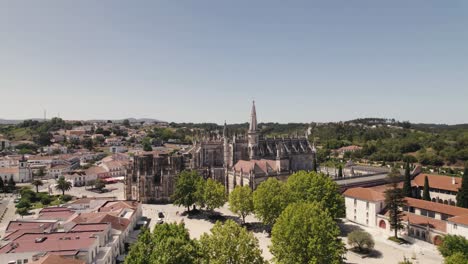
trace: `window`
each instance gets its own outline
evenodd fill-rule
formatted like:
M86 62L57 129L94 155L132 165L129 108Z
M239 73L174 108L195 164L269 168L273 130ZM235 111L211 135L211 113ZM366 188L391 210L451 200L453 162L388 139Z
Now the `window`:
M357 203L357 199L354 199L354 204L356 207Z
M369 202L366 202L366 209L369 209Z
M368 219L366 219L366 225L370 224L369 223Z
M28 263L28 259L24 259L23 262L24 264Z
M354 214L354 221L356 221L356 216Z
M433 211L428 211L428 215L426 216L433 218L435 218L435 212Z
M457 224L454 224L453 227L453 229L457 229Z
M367 211L366 215L367 219L369 217L369 213Z

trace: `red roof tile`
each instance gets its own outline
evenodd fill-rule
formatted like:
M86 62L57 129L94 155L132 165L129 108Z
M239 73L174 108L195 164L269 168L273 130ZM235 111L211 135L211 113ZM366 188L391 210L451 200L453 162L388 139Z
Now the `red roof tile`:
M439 189L452 191L457 192L460 187L461 189L461 183L462 179L457 177L454 177L439 175L423 174L419 174L413 179L412 184L412 185L422 187L424 186L425 176L429 177L428 178L429 185L431 188L435 188ZM455 182L455 184L453 183L452 182L452 178Z
M358 187L356 188L352 188L345 191L343 195L345 196L354 198L367 201L375 201L373 202L381 201L385 200L385 195L381 192L375 191L369 188L366 188Z

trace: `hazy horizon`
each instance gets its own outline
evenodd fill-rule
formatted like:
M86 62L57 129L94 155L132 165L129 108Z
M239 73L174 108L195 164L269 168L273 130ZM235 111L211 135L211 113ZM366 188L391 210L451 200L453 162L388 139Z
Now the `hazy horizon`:
M86 0L0 1L0 30L5 37L0 43L0 91L3 99L0 105L0 119L15 119L42 118L44 108L50 117L59 115L65 120L152 118L172 122L244 123L249 121L251 100L256 100L259 122L334 122L377 116L415 123L457 124L468 123L468 15L468 1L396 1L386 2L364 1L244 1L227 2L210 0L200 1L96 1Z

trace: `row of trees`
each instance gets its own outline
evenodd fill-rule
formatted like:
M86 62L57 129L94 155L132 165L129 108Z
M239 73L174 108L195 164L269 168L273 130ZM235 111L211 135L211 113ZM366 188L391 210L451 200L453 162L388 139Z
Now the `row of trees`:
M160 225L156 225L154 230L151 234L148 229L144 229L140 235L137 242L133 244L125 261L125 264L150 264L154 263L175 264L207 263L214 264L237 263L261 264L266 263L261 254L258 239L253 234L237 224L233 220L229 220L224 223L217 222L211 230L210 234L204 233L199 240L190 238L188 231L183 223L178 224L174 223L167 223Z
M271 230L272 242L270 249L278 263L339 263L346 250L338 236L340 232L335 220L345 215L344 198L340 195L338 185L327 176L314 172L299 172L290 176L285 184L272 177L260 184L254 192L247 186L236 186L229 196L229 208L240 217L243 224L248 214L254 214ZM249 233L233 222L229 221L224 224L217 223L213 229L211 235L206 234L201 237L199 242L191 242L186 253L193 257L193 243L200 245L197 257L191 258L200 260L204 263L263 263L256 239ZM189 210L193 210L197 206L212 210L223 205L226 200L224 186L210 179L204 180L197 172L186 172L180 174L177 180L174 197L174 203L185 207ZM127 263L148 263L139 258L128 257ZM137 248L142 247L147 248L148 240L131 251L145 251ZM226 241L239 238L246 237L232 245ZM153 263L176 263L162 261ZM135 262L131 259L140 259ZM205 241L213 241L212 244Z
M205 208L210 211L211 211L224 205L227 200L227 196L223 185L211 179L204 180L202 176L195 171L183 171L178 177L176 182L174 194L172 198L175 204L179 206L183 206L187 208L187 212L194 208L195 210L197 205L201 208Z

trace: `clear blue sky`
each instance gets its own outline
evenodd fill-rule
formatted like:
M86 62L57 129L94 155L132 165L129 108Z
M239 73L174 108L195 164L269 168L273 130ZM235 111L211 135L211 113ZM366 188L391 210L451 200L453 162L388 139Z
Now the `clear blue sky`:
M251 99L256 99L259 121L289 122L336 121L364 117L385 117L416 122L468 123L468 1L413 0L383 1L266 1L239 0L233 1L205 0L98 1L92 0L20 1L0 0L0 118L16 119L42 116L42 109L46 108L50 116L59 114L66 119L149 117L178 122L245 122L249 119Z

